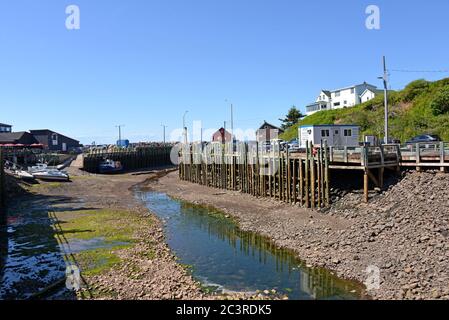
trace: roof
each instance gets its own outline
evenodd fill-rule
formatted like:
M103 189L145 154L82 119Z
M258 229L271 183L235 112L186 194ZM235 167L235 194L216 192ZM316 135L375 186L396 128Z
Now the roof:
M12 127L12 125L4 124L5 123L0 123L0 126L5 127Z
M4 143L15 143L15 142L20 140L26 135L30 135L30 133L26 132L15 132L13 133L0 133L0 141Z
M359 125L349 124L339 125L341 124L328 124L326 125L304 125L299 127L302 128L319 127L360 127Z
M327 90L321 90L326 96L330 97L331 95L331 91Z
M361 84L356 84L354 85L341 88L333 90L328 91L331 93L334 92L341 91L353 88L360 86L367 86L377 88L375 85L372 85L368 83L365 82ZM323 92L326 90L322 90Z
M372 92L376 94L380 94L383 93L384 90L378 89L373 89L373 90L369 88L368 88L359 96L362 96L368 91Z
M265 120L264 123L260 126L259 130L264 129L266 129L263 127L267 126L272 127L270 128L281 130L279 131L284 132L284 130L267 122Z
M30 130L30 133L34 135L48 135L48 133L55 133L62 137L75 141L79 143L79 141L75 139L71 138L59 133L49 129L39 129L37 130Z

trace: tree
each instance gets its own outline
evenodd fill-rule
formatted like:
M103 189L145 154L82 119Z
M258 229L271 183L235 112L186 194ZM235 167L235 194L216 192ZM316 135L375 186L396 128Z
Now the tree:
M297 123L299 122L299 121L303 116L301 112L294 106L292 106L288 112L288 113L284 119L279 119L282 123L282 125L281 126L283 130L285 130L291 127Z

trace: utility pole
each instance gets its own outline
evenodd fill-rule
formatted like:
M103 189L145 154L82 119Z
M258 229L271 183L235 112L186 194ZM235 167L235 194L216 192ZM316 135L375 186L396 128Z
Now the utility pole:
M386 58L387 57L383 56L383 77L380 77L380 79L383 79L384 87L384 100L385 112L384 110L385 116L385 127L384 131L385 134L384 143L387 144L389 143L389 120L388 99L388 73L386 65Z
M231 119L231 134L232 144L234 141L234 126L233 109L233 104L231 101L230 105ZM228 102L229 102L227 98L225 101Z
M232 144L234 144L234 126L233 111L233 105L231 102L231 134Z
M184 144L187 145L187 128L185 122L185 118L188 112L189 112L188 110L186 111L185 112L183 116L183 123L184 139Z
M163 128L163 141L165 145L166 142L166 130L167 126L163 124L161 125Z
M118 141L121 141L121 128L125 126L126 125L116 125L116 129L117 127L119 132L119 137Z
M226 144L226 134L227 130L226 132L227 123L228 122L224 121L224 132L222 140L223 145L225 142Z

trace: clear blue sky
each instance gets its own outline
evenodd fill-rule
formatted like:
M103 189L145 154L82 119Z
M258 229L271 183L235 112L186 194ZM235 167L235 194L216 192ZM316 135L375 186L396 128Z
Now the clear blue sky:
M279 124L277 120L294 104L302 109L306 103L313 101L321 88L331 89L366 81L380 86L381 56L385 54L391 69L449 69L449 46L447 39L449 28L449 0L411 1L316 0L312 1L286 0L121 0L28 0L2 1L0 7L0 121L12 124L16 131L43 128L49 128L79 139L83 142L113 142L116 138L116 124L125 124L124 136L133 140L162 140L162 123L168 125L168 131L182 127L182 114L188 109L188 126L194 120L202 120L204 128L217 128L230 118L227 99L235 104L235 126L244 129L258 127L263 120ZM449 75L436 73L391 73L391 87L397 90L415 78L438 79ZM70 31L65 28L65 7L70 4L77 4L81 11L81 30ZM365 8L372 3L381 8L381 31L365 29Z

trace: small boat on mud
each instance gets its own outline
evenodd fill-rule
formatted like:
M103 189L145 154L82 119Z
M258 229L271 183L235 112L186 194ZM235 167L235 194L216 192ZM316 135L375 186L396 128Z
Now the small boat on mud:
M28 172L32 173L37 172L45 171L49 169L47 165L47 164L42 163L38 163L34 166L28 167Z
M114 160L107 159L100 163L99 168L99 173L103 174L112 173L117 173L122 171L123 169L121 162L117 161L112 161Z
M70 179L69 175L67 173L52 169L48 170L35 171L32 174L36 179L48 181L69 181Z
M16 170L14 173L19 179L24 180L33 180L36 178L33 175L28 172L24 170Z

